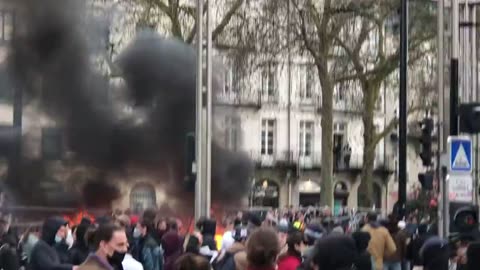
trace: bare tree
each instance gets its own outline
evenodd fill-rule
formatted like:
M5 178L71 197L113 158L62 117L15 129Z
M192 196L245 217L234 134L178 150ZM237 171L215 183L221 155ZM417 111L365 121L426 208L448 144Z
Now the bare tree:
M196 4L192 1L170 0L124 0L136 5L138 14L137 19L138 26L143 27L147 27L159 30L166 34L168 34L185 42L190 43L194 42L197 30L196 20ZM240 15L239 12L244 4L245 0L213 0L210 4L215 10L214 18L215 27L212 32L212 39L215 45L222 45L217 43L219 37L227 27L233 18ZM204 16L206 10L204 8Z
M396 24L392 21L395 17L400 1L392 0L374 0L372 1L364 1L364 6L351 12L351 16L348 20L354 27L347 36L335 36L335 40L342 48L348 57L353 73L358 81L361 89L362 103L363 138L364 142L363 163L361 174L361 183L359 195L359 202L364 206L371 206L373 195L373 174L376 148L380 141L392 132L398 124L398 118L392 118L381 131L377 131L374 124L375 114L382 87L389 77L398 74L400 52L398 36L395 30ZM411 6L408 49L409 53L409 65L412 67L433 53L433 46L431 41L435 36L433 23L435 22L427 3L419 2ZM425 109L429 102L424 99L417 99L412 101L409 113L413 113L421 109ZM414 70L412 77L419 75L422 68L417 66ZM432 88L417 85L415 90L424 91Z
M321 204L333 207L333 97L335 84L349 79L339 75L345 73L344 69L346 66L342 64L343 58L339 53L337 46L337 38L344 27L349 15L342 10L350 6L347 2L327 0L323 1L301 0L287 0L293 8L292 30L295 34L291 42L298 46L298 53L304 52L312 58L317 71L321 87L321 112L322 118L321 122L322 134L321 142L322 144L322 154L321 187L322 193L321 200Z

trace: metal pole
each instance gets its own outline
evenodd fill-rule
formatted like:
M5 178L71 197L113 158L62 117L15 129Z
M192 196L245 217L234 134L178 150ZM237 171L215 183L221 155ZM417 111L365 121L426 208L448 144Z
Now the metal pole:
M287 29L288 27L287 36L287 43L288 71L288 94L287 117L287 136L288 158L288 165L292 164L293 160L290 160L292 151L291 148L291 108L292 104L291 100L292 86L292 60L290 42L290 35L291 31L290 26L291 25L290 20L290 0L287 3ZM288 205L292 205L292 178L290 173L287 173L287 182L289 187L288 192ZM300 175L300 165L298 169L297 175ZM306 72L309 72L309 68L308 64Z
M452 35L452 49L451 64L450 101L450 135L458 135L458 71L458 58L459 52L458 48L459 44L459 5L458 0L452 0L452 15L452 23L451 27Z
M444 39L444 0L438 0L437 5L437 33L438 37L437 42L437 57L438 61L437 66L438 82L439 112L438 128L439 140L439 153L437 163L437 178L439 183L440 191L439 195L443 195L444 185L445 184L442 180L442 173L440 159L440 154L445 152L446 146L446 134L442 131L444 131L443 126L445 122L444 115L444 49L443 45ZM446 235L444 229L443 202L443 198L439 204L438 215L438 220L440 237L444 238Z
M205 203L205 216L210 219L211 207L211 155L212 127L212 62L212 37L211 20L211 16L210 1L208 0L206 2L207 23L206 21L207 41L206 40L207 48L206 54L207 72L207 90L207 100L206 123L206 158L205 162L206 164L205 193L204 197Z
M477 71L478 73L477 56L476 48L477 28L475 27L472 30L471 41L472 39L472 83L473 101L478 103L478 96L477 89L478 83L477 78L478 80ZM474 183L473 187L474 195L474 204L478 206L478 195L477 191L478 187L478 178L479 170L478 172L479 144L479 137L477 133L474 137L475 139L475 154L474 161L475 165L474 174ZM473 5L472 10L472 21L474 25L476 25L476 5Z
M400 30L400 78L399 111L399 183L398 181L399 189L399 203L401 214L403 217L405 208L406 200L407 166L407 72L408 50L408 0L401 0L401 7Z
M197 66L196 89L196 133L196 175L195 198L195 219L198 220L202 215L202 197L204 194L202 193L203 179L203 160L202 156L203 152L202 146L203 140L202 141L203 111L203 25L202 27L203 19L203 0L197 0L197 12L196 16L197 32Z

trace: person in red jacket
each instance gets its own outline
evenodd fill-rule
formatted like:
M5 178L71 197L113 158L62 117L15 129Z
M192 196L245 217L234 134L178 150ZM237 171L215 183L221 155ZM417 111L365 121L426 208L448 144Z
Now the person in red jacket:
M278 270L296 270L298 266L302 263L302 252L304 248L303 238L301 233L298 231L290 233L287 239L287 243L288 249L285 254L281 254L278 260Z

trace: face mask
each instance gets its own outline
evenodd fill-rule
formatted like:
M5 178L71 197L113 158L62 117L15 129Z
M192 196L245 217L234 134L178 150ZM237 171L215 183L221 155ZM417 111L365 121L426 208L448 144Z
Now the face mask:
M133 237L135 238L139 238L141 235L141 233L139 229L137 228L135 228L133 232Z
M63 238L57 235L55 237L55 243L57 243L57 244L62 242Z
M38 242L38 237L32 234L29 234L28 238L27 239L27 244L32 247Z
M113 251L115 252L108 258L108 262L113 266L117 265L121 265L123 261L126 254L127 253L122 253L117 251Z

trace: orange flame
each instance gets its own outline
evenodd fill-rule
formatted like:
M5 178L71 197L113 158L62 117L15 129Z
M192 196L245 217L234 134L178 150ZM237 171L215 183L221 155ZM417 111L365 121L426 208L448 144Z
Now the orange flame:
M74 214L70 215L66 215L65 214L64 219L68 222L69 226L74 226L80 224L83 218L88 218L92 222L96 221L95 220L94 216L90 214L86 211L84 210L80 210L80 211Z

